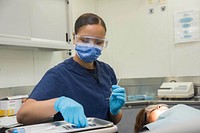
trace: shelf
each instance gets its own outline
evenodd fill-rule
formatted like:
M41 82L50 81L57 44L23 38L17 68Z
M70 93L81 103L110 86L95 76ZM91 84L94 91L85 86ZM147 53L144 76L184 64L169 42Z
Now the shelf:
M72 48L71 44L69 44L66 42L62 41L52 40L36 38L27 37L11 35L4 35L0 34L0 45L13 46L19 46L28 47L39 48L43 48L51 50L68 50Z

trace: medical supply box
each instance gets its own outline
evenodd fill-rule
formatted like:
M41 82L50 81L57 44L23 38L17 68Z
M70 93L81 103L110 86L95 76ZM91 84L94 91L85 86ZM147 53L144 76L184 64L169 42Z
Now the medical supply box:
M0 100L0 116L9 116L16 115L18 111L21 106L22 102L22 99L16 99L14 100Z
M159 98L190 98L194 96L194 87L192 82L164 82L160 87L158 90L157 94Z

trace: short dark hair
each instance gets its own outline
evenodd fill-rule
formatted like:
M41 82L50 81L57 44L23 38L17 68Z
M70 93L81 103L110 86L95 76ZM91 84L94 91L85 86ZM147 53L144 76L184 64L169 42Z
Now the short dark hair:
M76 35L78 32L83 26L95 24L101 24L104 28L106 33L106 27L105 23L102 18L95 14L91 13L87 13L83 14L76 20L74 30Z

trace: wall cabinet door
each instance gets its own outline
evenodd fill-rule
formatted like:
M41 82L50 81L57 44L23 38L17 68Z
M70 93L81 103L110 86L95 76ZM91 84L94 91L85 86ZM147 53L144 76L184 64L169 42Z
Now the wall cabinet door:
M21 86L30 86L34 85L34 63L32 59L33 59L33 51L25 50L27 51L16 49L5 49L0 47L0 88L14 87Z
M29 7L27 6L29 2L28 0L0 0L0 35L14 35L26 37L30 37L30 20L29 11Z
M53 40L65 41L66 40L66 36L68 21L67 23L68 13L67 6L68 8L67 0L31 0L30 4L31 12L31 37L34 38L40 38L44 39Z

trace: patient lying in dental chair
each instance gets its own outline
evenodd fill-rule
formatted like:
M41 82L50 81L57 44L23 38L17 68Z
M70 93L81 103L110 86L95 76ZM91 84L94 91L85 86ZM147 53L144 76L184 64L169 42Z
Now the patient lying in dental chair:
M140 111L137 116L136 118L136 122L134 130L135 133L143 132L148 133L200 133L200 110L194 108L186 105L180 104L174 106L170 108L165 104L155 104L157 105L152 105L148 106Z

